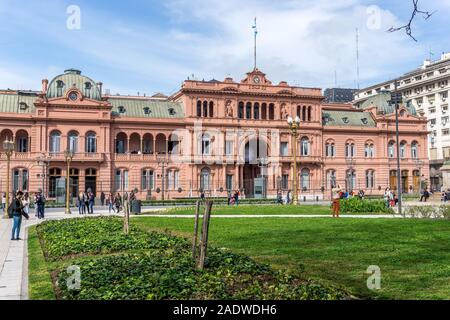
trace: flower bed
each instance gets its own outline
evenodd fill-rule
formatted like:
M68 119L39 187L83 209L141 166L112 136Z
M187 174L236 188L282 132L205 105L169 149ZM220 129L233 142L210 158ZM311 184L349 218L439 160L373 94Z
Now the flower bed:
M149 233L136 229L127 236L122 233L122 220L117 218L81 218L46 222L38 227L38 234L44 251L48 259L55 260L52 275L56 295L58 299L76 300L102 300L131 299L135 300L152 299L280 299L345 299L350 297L346 291L303 279L300 273L291 273L287 271L274 271L267 265L258 263L247 256L235 254L228 250L209 247L204 270L196 270L189 243L186 239L168 234L155 232ZM68 289L67 282L73 274L66 271L69 264L80 267L81 285L77 290Z

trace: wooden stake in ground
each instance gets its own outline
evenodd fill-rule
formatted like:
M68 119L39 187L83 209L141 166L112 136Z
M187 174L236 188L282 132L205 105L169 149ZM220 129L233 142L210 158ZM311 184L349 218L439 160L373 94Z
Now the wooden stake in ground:
M193 259L196 260L196 252L198 233L198 224L200 208L200 201L199 199L196 203L195 213L194 232L192 246L192 251Z
M130 210L128 198L128 194L126 192L124 195L123 201L124 200L123 204L124 212L124 232L125 234L129 234L129 216Z
M203 217L203 221L201 237L200 250L200 256L198 266L198 268L202 270L204 267L206 256L207 247L208 241L209 227L209 223L213 201L209 200L205 202L205 209Z

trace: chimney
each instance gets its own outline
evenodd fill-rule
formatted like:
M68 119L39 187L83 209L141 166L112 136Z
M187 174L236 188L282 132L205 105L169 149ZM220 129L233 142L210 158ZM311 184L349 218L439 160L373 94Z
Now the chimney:
M102 96L102 87L103 83L102 82L98 82L97 85L100 92L100 96Z
M42 82L42 91L45 95L47 93L48 85L48 81L47 79L43 79Z

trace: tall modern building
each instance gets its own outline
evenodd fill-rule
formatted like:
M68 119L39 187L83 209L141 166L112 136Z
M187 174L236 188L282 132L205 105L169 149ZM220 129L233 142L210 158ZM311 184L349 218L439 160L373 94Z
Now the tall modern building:
M349 103L353 101L354 97L354 95L357 91L356 89L340 88L329 88L324 90L325 101L328 103Z
M412 71L408 72L394 80L391 80L362 89L356 93L354 102L358 108L368 104L368 100L387 91L393 91L395 88L395 81L397 81L398 89L402 94L406 104L415 107L419 115L428 119L430 172L431 186L434 190L438 190L443 186L447 188L450 187L450 138L449 105L448 97L449 93L450 69L450 53L443 53L440 59L436 61L425 60L422 66ZM418 166L424 165L418 162Z

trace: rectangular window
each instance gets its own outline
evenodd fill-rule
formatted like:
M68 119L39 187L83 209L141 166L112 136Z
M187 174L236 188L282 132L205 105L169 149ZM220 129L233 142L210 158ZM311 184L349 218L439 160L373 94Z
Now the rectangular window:
M126 169L124 172L123 170L123 186L124 186L123 190L128 191L129 186L129 182L128 177L129 177L128 172Z
M281 142L280 145L280 156L288 156L288 142Z
M445 136L449 135L449 129L443 129L442 131L442 135Z
M436 113L436 108L430 108L429 110L430 114Z
M120 190L121 188L121 172L120 170L116 170L114 183L115 189L116 190Z
M286 190L289 188L289 175L285 174L283 175L282 176L281 185L281 189Z
M225 142L225 154L228 155L233 155L234 151L233 153L233 148L234 144L233 141L229 140Z
M177 189L180 187L179 180L179 171L174 171L174 188Z
M174 182L173 178L174 180L173 176L173 172L172 170L168 172L168 186L169 190L173 189L174 187L173 180Z
M233 175L228 175L227 173L226 178L226 189L228 190L232 190L233 188Z

